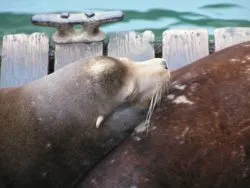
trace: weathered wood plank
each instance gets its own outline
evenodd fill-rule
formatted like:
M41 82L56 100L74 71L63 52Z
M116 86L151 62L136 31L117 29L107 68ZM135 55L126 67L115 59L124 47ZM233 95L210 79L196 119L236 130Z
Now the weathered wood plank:
M204 29L194 29L180 30L176 29L178 30L168 30L163 33L163 47L162 51L163 57L168 63L168 66L171 71L182 67L209 54L208 33L208 31Z
M49 44L49 37L42 33L34 33L30 35L23 34L7 35L3 37L2 55L1 72L1 78L0 87L4 87L19 86L23 85L29 82L40 78L48 74L48 69Z
M215 51L218 51L227 47L238 44L243 42L250 41L250 28L248 27L238 27L234 28L226 27L228 28L224 28L216 29L214 33L215 41Z
M153 32L149 31L146 31L142 33L137 33L133 31L129 32L124 32L114 33L110 34L108 46L108 55L114 57L126 57L136 61L142 61L150 59L155 57L154 44L155 37Z
M86 59L103 54L103 42L98 42L94 43L79 43L59 44L55 44L55 70L57 70L62 67L77 60L82 59Z

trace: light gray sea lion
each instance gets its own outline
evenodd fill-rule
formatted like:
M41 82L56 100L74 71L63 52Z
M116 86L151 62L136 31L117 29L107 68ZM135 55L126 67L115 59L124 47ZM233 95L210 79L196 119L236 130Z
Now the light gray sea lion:
M154 59L144 62L136 63L128 59L99 56L85 61L81 60L68 65L47 76L21 87L0 89L0 174L2 183L7 188L42 188L73 187L81 177L118 144L145 116L142 112L149 106L149 102L161 93L166 91L168 81L170 76L169 72L165 67L166 62L162 59ZM156 105L150 107L150 112Z

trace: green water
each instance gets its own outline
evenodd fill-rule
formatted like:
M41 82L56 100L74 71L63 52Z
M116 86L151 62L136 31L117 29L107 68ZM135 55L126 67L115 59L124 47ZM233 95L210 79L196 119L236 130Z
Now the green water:
M145 11L133 10L123 10L125 14L124 20L119 23L117 23L110 25L104 26L103 29L107 33L115 31L119 31L134 30L140 32L146 30L151 30L156 34L156 39L160 39L162 32L168 29L179 28L195 28L200 27L208 29L210 34L212 35L214 29L221 27L250 27L250 10L249 13L249 19L242 19L239 14L235 14L235 17L230 14L230 18L226 18L227 16L226 14L222 19L221 16L216 14L211 16L211 11L209 16L204 10L218 10L222 12L225 10L247 9L239 5L227 3L222 3L220 4L211 4L198 7L199 11L179 11L171 9L161 9L157 8L153 9L149 9ZM33 14L29 13L1 12L0 13L0 38L8 34L25 33L29 34L35 32L44 32L50 35L55 32L55 28L51 28L36 26L32 25L31 18Z

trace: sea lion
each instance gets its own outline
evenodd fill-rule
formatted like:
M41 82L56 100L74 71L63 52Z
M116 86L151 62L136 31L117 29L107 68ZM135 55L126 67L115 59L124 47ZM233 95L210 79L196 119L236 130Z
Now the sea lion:
M151 130L147 134L139 131L127 139L121 144L90 172L78 187L83 188L201 188L248 188L250 184L250 42L246 42L225 49L212 54L193 63L171 73L171 81L168 93L163 97L161 102L154 113L151 120Z
M82 176L97 162L117 145L134 127L144 117L143 112L157 93L166 91L168 81L170 76L169 72L165 67L166 63L163 59L157 58L148 61L136 63L128 59L99 56L86 61L82 60L71 63L49 75L21 87L0 89L0 173L2 184L7 188L42 188L73 187Z

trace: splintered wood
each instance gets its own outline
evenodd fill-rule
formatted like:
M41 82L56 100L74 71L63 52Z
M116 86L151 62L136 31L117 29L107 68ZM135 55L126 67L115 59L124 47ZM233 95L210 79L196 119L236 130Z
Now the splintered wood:
M163 33L163 51L162 49L163 58L168 62L168 66L171 71L180 68L193 62L209 54L208 33L208 31L204 29L196 29L190 30L192 29L188 30L168 30Z
M238 44L243 42L250 41L250 28L244 27L239 27L237 28L224 28L216 29L214 33L215 41L215 51L218 51L231 46Z
M155 38L153 32L149 31L145 31L144 33L137 33L133 31L129 31L131 32L124 32L114 33L110 34L108 46L108 55L114 57L124 57L129 58L135 61L142 61L154 58L155 57L154 44L154 40Z
M40 78L43 76L47 75L48 71L49 42L49 38L45 34L41 33L34 33L30 35L23 34L9 35L4 36L3 40L2 53L1 70L1 74L0 87L4 87L19 86L23 85L29 82Z
M55 44L55 70L57 70L68 64L80 59L86 60L87 59L96 56L102 55L103 53L103 42L98 42L94 43L79 43L59 44Z

